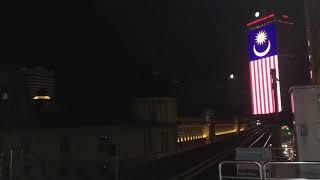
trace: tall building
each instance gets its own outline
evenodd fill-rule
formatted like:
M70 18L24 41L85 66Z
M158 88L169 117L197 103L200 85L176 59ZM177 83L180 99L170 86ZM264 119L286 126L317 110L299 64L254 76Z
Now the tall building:
M44 99L54 99L55 95L55 88L54 77L55 75L53 71L50 71L42 67L36 67L31 69L23 68L19 71L21 72L27 89L27 95L31 98L35 100Z
M305 10L306 33L307 41L308 53L309 67L310 77L311 81L315 84L320 84L320 49L319 51L320 43L320 20L319 22L320 14L320 10L319 12L320 5L320 1L318 0L304 0Z
M299 76L302 77L303 73L301 66L304 62L297 58L296 51L295 29L294 24L291 19L287 14L277 14L274 12L266 11L262 13L257 12L254 14L255 18L247 24L248 32L248 50L249 60L250 82L251 91L252 113L255 115L260 115L271 114L277 112L286 112L290 111L289 87L296 83Z
M5 125L16 125L22 122L29 123L29 120L35 119L43 115L47 116L46 112L52 112L56 111L55 102L55 94L54 75L54 71L49 71L44 68L40 67L32 68L29 69L25 68L15 71L0 72L0 112L3 118L0 122L0 124Z

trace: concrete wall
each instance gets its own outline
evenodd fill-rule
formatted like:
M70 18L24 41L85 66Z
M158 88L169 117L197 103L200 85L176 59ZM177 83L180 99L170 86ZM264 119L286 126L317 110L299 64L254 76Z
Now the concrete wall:
M304 86L300 87L293 87L291 90L292 100L292 104L294 108L295 128L296 128L298 160L301 161L320 161L320 155L316 149L320 149L320 90L320 86Z
M117 144L119 148L119 168L127 168L143 162L147 160L159 158L176 152L176 127L147 127L139 126L135 127L123 126L115 126L113 127L98 127L76 128L58 128L36 129L4 129L0 130L0 146L3 157L0 161L0 168L3 167L8 170L10 157L10 150L13 149L14 168L15 174L20 177L40 179L44 177L41 176L64 178L66 176L70 179L78 177L77 171L84 171L83 177L87 177L100 176L104 166L109 166L105 169L109 171L114 171L115 167L115 156L107 152L99 152L99 137L106 137L111 144ZM62 137L67 137L70 151L68 152L61 152ZM64 168L68 175L61 175ZM102 175L105 179L111 173ZM26 171L30 171L29 175L25 175Z
M151 97L149 98L138 98L133 105L133 114L135 119L140 122L159 123L176 123L177 121L177 107L176 100L175 98L165 97Z

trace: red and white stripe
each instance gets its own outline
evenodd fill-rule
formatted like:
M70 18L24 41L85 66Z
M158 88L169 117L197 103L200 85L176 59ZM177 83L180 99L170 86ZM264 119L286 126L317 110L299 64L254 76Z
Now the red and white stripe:
M274 93L272 87L272 78L270 74L271 69L276 69L276 77L279 79L279 71L278 56L277 55L259 59L254 61L250 61L249 65L250 73L251 96L252 98L252 108L253 114L267 114L275 112L275 103L277 103L279 112L282 111L281 101L280 86L279 80L277 81L277 100L275 100Z

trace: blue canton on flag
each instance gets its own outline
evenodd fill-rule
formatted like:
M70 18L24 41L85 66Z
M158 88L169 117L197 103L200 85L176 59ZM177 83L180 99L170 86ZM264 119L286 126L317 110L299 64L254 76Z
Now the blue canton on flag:
M250 61L257 60L262 58L269 57L275 55L277 55L276 40L276 34L275 25L273 24L269 24L267 25L257 29L252 30L248 32L248 45L249 59Z

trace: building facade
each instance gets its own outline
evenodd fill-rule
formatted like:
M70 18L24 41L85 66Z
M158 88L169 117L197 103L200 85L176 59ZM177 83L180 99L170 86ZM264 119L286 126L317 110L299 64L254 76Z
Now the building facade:
M320 126L319 121L320 113L319 108L320 110L320 96L319 98L320 90L320 85L314 85L310 86L295 86L291 88L291 95L293 110L295 124L293 125L296 133L296 139L297 153L298 161L320 161L320 155L314 150L320 148L320 143L319 145L320 138L319 134Z
M177 121L177 106L176 99L171 97L148 97L146 98L137 98L133 104L133 116L136 122L150 124L175 124Z
M27 94L30 98L35 100L42 99L47 99L47 100L56 98L55 97L55 75L54 71L52 71L48 70L43 67L37 67L33 68L23 68L18 71L22 74L27 90Z
M154 160L209 144L215 142L217 136L223 141L223 135L237 132L249 129L246 123L240 123L236 120L227 122L223 121L215 121L212 111L206 109L203 114L198 117L177 117L176 103L174 98L161 98L150 97L136 100L133 107L136 122L132 124L112 125L94 125L90 124L74 127L46 127L36 128L31 126L18 128L0 128L0 179L7 179L45 180L56 179L76 180L81 179L115 179L117 173L119 169L123 172L142 164L150 160Z
M114 179L117 168L125 169L136 165L146 160L156 159L171 152L176 152L175 129L166 127L127 126L105 126L101 127L93 126L83 126L85 127L62 128L23 128L1 129L0 136L1 159L0 160L0 175L5 179L9 179L10 173L14 175L13 179L23 178L24 179L69 179ZM168 139L167 143L163 143L163 139ZM163 132L169 133L165 138Z
M29 68L31 69L24 68L14 71L0 72L0 111L4 118L1 122L3 126L13 124L17 125L17 124L30 122L30 120L34 119L41 114L45 113L56 112L55 99L55 91L54 76L54 72L41 67L34 68Z
M320 84L320 49L319 51L320 43L320 20L319 22L320 14L319 10L320 6L320 2L316 0L304 0L305 10L306 33L307 40L308 56L309 68L310 78L313 84Z
M290 112L290 98L288 98L289 87L295 84L299 78L303 77L303 73L304 61L297 58L296 51L295 28L289 16L285 14L277 14L274 12L266 12L258 16L253 20L247 24L248 32L248 50L249 60L250 82L251 91L252 113L255 115L266 115L284 111L285 112Z

